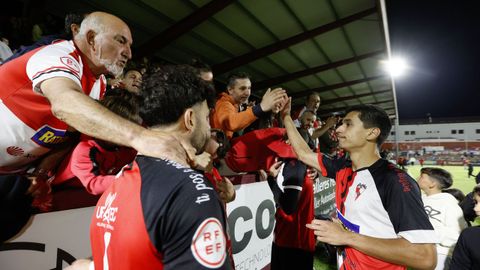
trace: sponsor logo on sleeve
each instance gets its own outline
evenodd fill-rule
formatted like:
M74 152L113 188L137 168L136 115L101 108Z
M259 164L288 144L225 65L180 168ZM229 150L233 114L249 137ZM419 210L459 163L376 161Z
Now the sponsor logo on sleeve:
M78 63L73 59L70 57L69 57L64 56L60 58L60 61L65 65L71 70L76 72L77 73L81 72L80 71L80 68Z
M25 152L22 148L15 146L8 146L6 150L8 154L9 154L13 156L23 156Z
M58 144L62 143L63 142L67 139L66 132L65 130L56 129L51 127L47 125L45 125L38 130L37 130L35 134L32 136L31 140L40 145L44 147L51 148Z
M12 156L25 158L30 159L35 159L39 158L39 155L32 154L27 152L22 148L17 146L8 146L5 151L10 155Z
M226 257L226 239L223 228L219 220L215 218L206 218L198 227L192 240L191 250L195 260L205 267L215 269L213 268L218 268L224 264Z

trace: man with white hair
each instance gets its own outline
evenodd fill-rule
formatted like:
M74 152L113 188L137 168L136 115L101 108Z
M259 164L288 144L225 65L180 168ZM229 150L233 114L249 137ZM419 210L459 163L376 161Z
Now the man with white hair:
M8 181L4 180L13 174L23 173L33 165L36 160L68 141L71 131L75 130L93 137L121 145L132 147L142 153L157 157L174 156L184 160L191 160L187 155L194 156L191 150L187 151L172 137L162 132L148 130L113 113L95 101L104 94L106 83L103 74L120 75L131 56L132 35L127 24L117 17L104 12L93 12L83 20L78 34L71 40L56 43L33 50L5 64L0 67L0 116L2 123L0 130L0 188ZM53 170L60 158L51 154L36 167L37 176L43 171ZM27 190L17 192L19 196L23 196ZM7 198L1 195L0 202ZM19 178L24 182L29 181L24 178Z
M104 94L106 83L103 74L120 76L131 55L132 36L128 27L120 18L101 12L93 12L86 17L82 23L79 32L73 40L60 42L34 50L0 67L0 84L2 88L0 95L0 115L4 121L0 135L0 174L22 171L31 163L67 140L71 130L77 130L85 134L122 145L131 146L142 152L148 152L154 154L163 154L166 137L125 120L112 113L94 101Z

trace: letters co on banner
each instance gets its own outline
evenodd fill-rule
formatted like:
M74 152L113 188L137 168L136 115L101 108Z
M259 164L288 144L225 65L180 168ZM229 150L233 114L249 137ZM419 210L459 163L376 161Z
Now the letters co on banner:
M34 215L29 226L21 233L0 247L1 270L26 269L62 269L78 258L85 258L91 255L89 236L89 225L94 211L94 207L89 207ZM271 191L266 181L235 186L237 194L236 199L227 205L228 227L235 262L236 270L257 269L262 269L270 264L272 239L275 222L275 205ZM315 202L315 214L327 214L335 209L334 199L335 183L333 179L317 178L314 184Z
M268 186L267 182L261 182L257 183L245 184L235 186L237 194L236 199L227 205L228 221L229 230L234 256L236 270L257 269L261 269L270 264L271 250L271 245L273 238L273 232L275 221L275 206L272 194Z

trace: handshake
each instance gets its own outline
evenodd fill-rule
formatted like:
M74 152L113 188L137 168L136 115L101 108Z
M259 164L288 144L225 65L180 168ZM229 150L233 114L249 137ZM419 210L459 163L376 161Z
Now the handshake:
M262 111L266 112L271 111L274 113L278 113L284 110L286 106L289 102L289 98L285 90L281 88L276 88L272 90L269 88L264 95L261 100L260 104ZM290 113L290 111L287 112Z

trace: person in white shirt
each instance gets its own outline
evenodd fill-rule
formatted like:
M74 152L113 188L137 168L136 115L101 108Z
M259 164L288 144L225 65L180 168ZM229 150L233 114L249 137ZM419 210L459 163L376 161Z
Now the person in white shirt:
M8 45L9 45L8 39L1 37L0 38L0 64L1 64L8 58L13 54L11 50Z
M454 196L448 193L442 193L442 190L449 188L453 182L451 175L446 169L426 167L421 169L421 174L418 180L418 184L424 193L422 197L425 209L434 228L435 232L439 239L439 243L436 245L437 251L437 265L435 269L449 269L452 253L460 233L467 225L457 201Z

